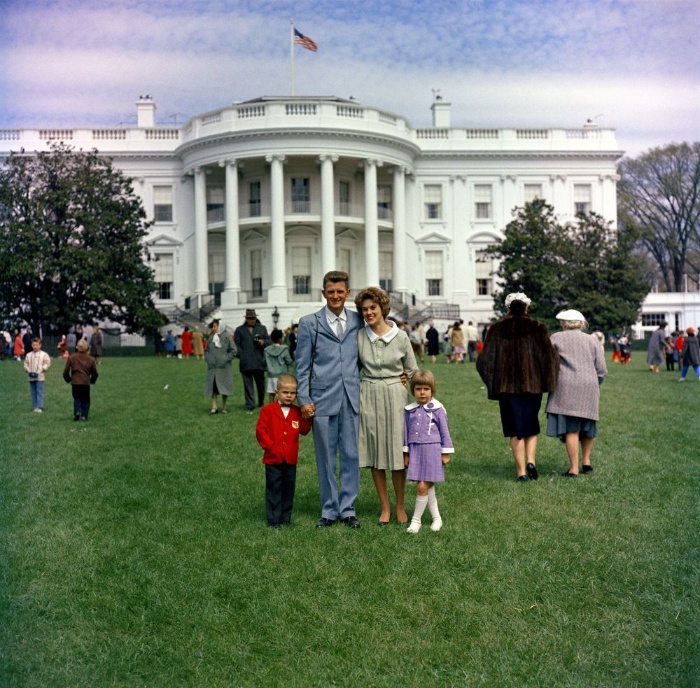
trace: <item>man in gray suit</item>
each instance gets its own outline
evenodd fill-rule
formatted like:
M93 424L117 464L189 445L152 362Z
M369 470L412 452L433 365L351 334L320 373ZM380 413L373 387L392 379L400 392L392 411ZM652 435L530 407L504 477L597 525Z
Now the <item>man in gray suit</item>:
M303 418L313 418L313 431L322 513L315 527L330 527L339 520L352 529L361 526L356 516L354 504L359 490L358 422L360 387L357 335L364 322L356 312L345 309L345 301L350 295L348 273L333 270L324 276L322 293L327 305L316 313L300 318L295 360L298 385L298 398ZM339 487L336 482L336 456L339 452Z

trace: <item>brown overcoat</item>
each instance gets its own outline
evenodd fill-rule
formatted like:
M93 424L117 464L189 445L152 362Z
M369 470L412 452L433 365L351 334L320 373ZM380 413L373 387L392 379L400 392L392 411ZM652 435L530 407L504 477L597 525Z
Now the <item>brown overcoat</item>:
M477 369L487 388L489 399L498 399L500 394L532 393L536 394L555 391L557 384L559 364L558 356L551 342L546 325L526 315L514 316L509 314L489 328L482 352L478 356L476 363Z

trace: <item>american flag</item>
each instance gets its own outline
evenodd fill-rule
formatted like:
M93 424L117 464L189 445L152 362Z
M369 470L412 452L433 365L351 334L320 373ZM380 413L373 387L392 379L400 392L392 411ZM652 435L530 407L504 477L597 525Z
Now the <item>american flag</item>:
M317 51L318 46L312 39L304 35L295 28L294 31L294 43L295 43L311 51Z

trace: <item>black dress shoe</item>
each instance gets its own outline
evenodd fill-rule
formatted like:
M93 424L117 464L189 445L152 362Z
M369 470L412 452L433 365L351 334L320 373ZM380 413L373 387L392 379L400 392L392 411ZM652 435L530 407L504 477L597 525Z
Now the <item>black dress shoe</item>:
M563 473L562 476L568 478L573 478L578 477L578 474L571 473L570 471L567 471Z
M584 474L588 474L593 472L593 468L592 465L583 465L582 468L581 472Z
M389 521L386 521L378 520L377 523L378 526L387 526L389 523Z
M342 523L348 527L356 529L361 527L360 523L356 516L353 515L348 517L341 519Z
M315 527L318 528L322 528L334 526L333 525L337 522L334 520L323 517L316 523Z
M516 481L522 482L529 481L529 479L527 475L522 475L517 478L516 477Z
M538 472L536 467L534 463L527 463L526 468L527 473L527 477L531 480L538 480Z

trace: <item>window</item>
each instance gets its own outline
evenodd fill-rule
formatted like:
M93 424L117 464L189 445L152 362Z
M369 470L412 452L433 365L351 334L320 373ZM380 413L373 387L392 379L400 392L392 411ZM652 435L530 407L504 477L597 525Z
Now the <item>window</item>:
M474 185L474 192L475 209L474 213L476 219L492 219L492 185Z
M250 252L251 268L251 297L258 298L263 296L262 281L262 249L255 249Z
M155 281L158 286L158 299L163 300L171 300L173 297L173 254L157 254L155 257Z
M524 203L530 203L537 199L543 199L542 184L524 184Z
M310 213L310 182L309 178L291 178L292 213Z
M349 181L339 181L338 194L338 201L339 203L338 214L347 216L350 215L351 191L351 186Z
M492 261L490 256L483 251L475 251L475 265L476 287L476 294L480 296L489 296L493 294Z
M261 217L261 181L254 181L249 183L249 217Z
M391 187L387 186L378 186L377 193L378 219L391 219L391 200L392 196Z
M207 222L220 222L224 221L224 189L221 187L208 187L206 191L207 193Z
M154 202L154 218L155 222L173 222L172 191L172 186L156 186L153 188Z
M292 261L293 293L296 295L306 295L311 293L311 249L307 247L292 247Z
M643 313L641 317L642 317L642 326L648 326L659 327L661 323L667 321L666 315L663 313Z
M388 293L391 293L393 286L393 251L379 251L379 286Z
M425 219L434 220L441 219L442 215L442 187L439 185L424 185L424 199Z
M586 184L574 184L574 210L575 214L582 213L587 213L591 211L591 186Z
M224 289L225 277L225 255L222 253L211 253L208 258L209 286L209 293L214 295L216 306L220 305L221 301L221 293Z
M441 251L425 251L425 264L426 292L427 296L442 296L443 270L443 256Z

